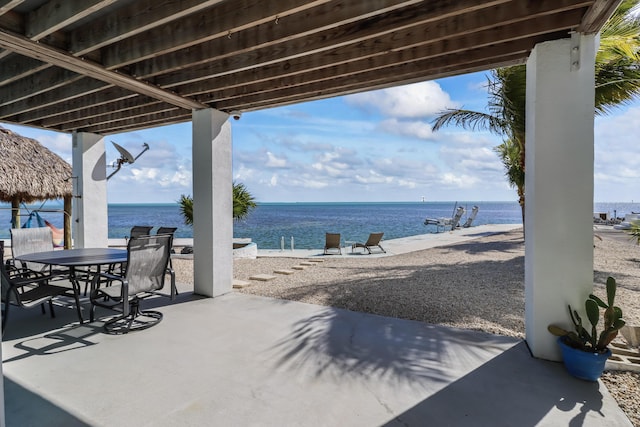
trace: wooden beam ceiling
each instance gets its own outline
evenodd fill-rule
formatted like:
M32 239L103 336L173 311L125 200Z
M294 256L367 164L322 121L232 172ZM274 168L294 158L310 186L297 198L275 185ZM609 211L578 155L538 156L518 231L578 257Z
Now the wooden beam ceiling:
M570 36L570 31L597 32L621 0L305 0L162 0L26 0L0 0L0 120L57 130L113 133L190 120L192 109L207 108L250 111L476 71L524 62L536 43Z

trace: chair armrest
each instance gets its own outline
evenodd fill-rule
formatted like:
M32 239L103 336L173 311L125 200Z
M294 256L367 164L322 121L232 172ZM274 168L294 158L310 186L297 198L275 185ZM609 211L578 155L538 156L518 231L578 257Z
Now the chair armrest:
M99 284L100 278L104 278L110 281L116 281L120 282L124 284L127 281L123 277L119 276L106 272L99 272L94 274L91 283L91 292L99 288Z

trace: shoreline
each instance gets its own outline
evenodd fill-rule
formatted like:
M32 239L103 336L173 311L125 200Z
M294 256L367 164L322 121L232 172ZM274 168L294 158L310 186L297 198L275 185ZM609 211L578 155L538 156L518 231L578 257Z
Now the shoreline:
M522 224L486 224L437 233L430 233L414 235L394 239L382 240L381 244L388 253L376 253L366 256L371 257L391 256L455 243L506 231L522 228ZM302 258L316 256L323 256L323 248L309 249L284 249L262 249L258 247L258 257L277 257ZM187 246L193 246L193 238L175 238L173 246L178 249ZM126 242L124 238L109 238L108 247L126 248ZM342 249L342 256L358 255L363 253L351 252L350 244L346 244ZM246 241L246 238L234 238L234 241ZM177 249L175 255L181 255Z

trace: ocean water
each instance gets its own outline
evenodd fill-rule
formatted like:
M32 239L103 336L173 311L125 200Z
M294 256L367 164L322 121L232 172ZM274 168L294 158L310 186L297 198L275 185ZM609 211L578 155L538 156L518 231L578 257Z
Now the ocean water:
M340 233L344 241L365 241L370 232L384 232L385 240L435 232L435 225L424 226L425 218L451 217L456 206L464 206L468 213L475 204L480 208L474 224L521 223L521 211L517 202L470 202L382 202L360 203L260 203L245 221L234 222L234 237L249 237L263 249L279 249L283 238L286 249L290 249L292 236L295 248L302 249L315 249L323 247L326 232ZM193 236L191 227L184 224L177 204L110 204L108 208L109 238L124 238L133 225L177 227L176 237L189 238ZM611 216L624 217L625 213L640 212L640 203L595 203L593 212L609 212ZM56 212L41 212L41 216L57 227L62 228L63 218L60 204L49 202L41 208ZM0 238L10 238L10 212L8 205L4 204L0 206ZM28 209L38 209L40 205L31 205Z

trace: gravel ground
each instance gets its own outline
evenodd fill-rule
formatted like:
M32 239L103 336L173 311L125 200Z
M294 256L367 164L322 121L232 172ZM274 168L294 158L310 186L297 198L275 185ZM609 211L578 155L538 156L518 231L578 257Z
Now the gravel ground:
M281 275L269 282L253 282L238 292L329 306L370 313L524 338L524 247L522 229L448 246L429 249L401 255L378 258L322 257L323 262L291 275ZM598 238L594 238L594 294L604 297L604 283L609 275L615 277L618 283L616 302L622 309L628 324L640 325L640 247L634 244L621 233L597 230ZM602 377L603 382L636 427L640 427L640 373L610 371ZM285 258L259 258L254 260L242 259L234 260L234 279L248 280L254 274L273 274L273 270L288 269L300 263L301 259ZM174 260L178 283L192 284L192 266L190 260Z

